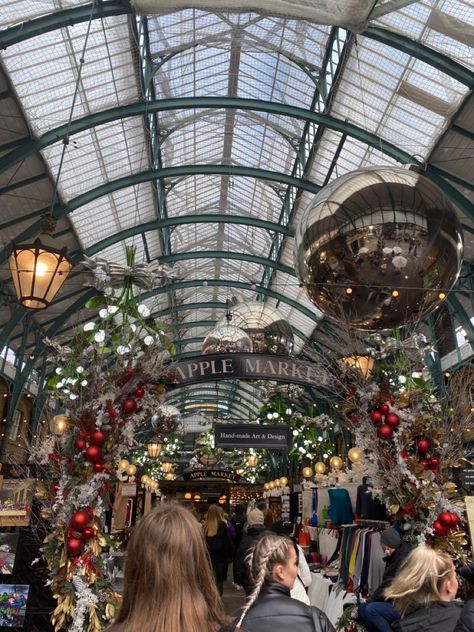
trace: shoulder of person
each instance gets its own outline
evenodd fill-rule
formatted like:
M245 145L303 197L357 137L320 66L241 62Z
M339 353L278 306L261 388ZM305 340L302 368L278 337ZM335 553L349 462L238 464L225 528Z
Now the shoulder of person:
M335 632L335 629L325 613L314 606L307 607L311 610L311 613L313 620L315 632Z

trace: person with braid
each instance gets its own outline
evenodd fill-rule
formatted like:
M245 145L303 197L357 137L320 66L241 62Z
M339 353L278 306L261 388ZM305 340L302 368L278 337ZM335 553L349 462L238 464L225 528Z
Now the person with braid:
M290 592L296 580L298 571L298 554L294 543L288 538L270 532L258 538L246 559L253 587L237 625L247 632L287 632L293 629L299 632L334 632L334 628L325 615L319 610L290 597Z

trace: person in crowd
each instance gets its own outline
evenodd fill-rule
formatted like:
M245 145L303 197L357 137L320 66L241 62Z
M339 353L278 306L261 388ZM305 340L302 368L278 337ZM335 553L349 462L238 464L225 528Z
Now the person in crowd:
M267 529L271 529L274 523L274 517L272 509L269 507L264 514L264 524Z
M250 510L247 514L247 525L249 526L255 524L263 524L266 510L266 504L263 499L259 499L256 503L254 508Z
M235 553L233 563L233 583L234 587L240 590L242 587L237 580L235 568L235 557L239 548L243 535L244 525L246 520L245 511L245 506L241 504L236 505L234 514L230 517L230 521L234 527L236 533L235 538L234 545L234 549Z
M392 631L397 632L453 632L460 617L462 609L462 602L454 601L459 587L453 562L449 554L424 546L419 546L412 551L405 563L385 591L385 597L391 600L401 616L400 620L392 624Z
M454 632L474 632L474 563L472 563L462 567L457 570L457 573L462 580L462 585L463 599L465 599L465 604L462 610L461 615L455 628Z
M114 624L108 628L108 632L167 632L171 631L188 632L233 632L234 627L226 614L216 586L204 538L200 524L184 506L163 503L140 520L133 532L128 546L125 566L123 601Z
M247 562L253 587L238 623L246 632L287 632L294 629L300 632L334 632L334 628L324 613L303 603L296 599L292 599L290 595L298 573L298 554L294 543L288 538L267 532L255 542L247 557Z
M207 517L204 526L204 530L207 546L215 576L217 587L220 595L223 595L223 585L227 575L228 563L232 556L233 552L227 524L225 520L223 509L216 505L211 505L208 510Z
M293 528L292 523L288 522L285 523L281 520L274 523L270 530L278 535L284 535L290 538L294 543L296 547L298 556L298 571L296 579L290 595L292 598L297 599L308 605L310 604L310 600L307 591L312 582L312 576L302 548L297 544L292 536Z
M267 532L264 523L264 515L262 511L255 511L255 513L250 512L247 516L247 521L250 515L256 522L247 524L247 530L243 537L234 557L234 582L238 585L243 587L247 596L251 593L251 581L249 575L247 566L245 562L246 557L257 539Z
M402 540L396 528L390 527L381 532L380 543L384 553L385 567L382 582L373 594L369 597L368 602L358 607L358 621L367 628L368 632L392 632L391 624L399 619L400 615L393 605L385 600L384 592L396 575L400 567L406 560L412 549L412 545Z

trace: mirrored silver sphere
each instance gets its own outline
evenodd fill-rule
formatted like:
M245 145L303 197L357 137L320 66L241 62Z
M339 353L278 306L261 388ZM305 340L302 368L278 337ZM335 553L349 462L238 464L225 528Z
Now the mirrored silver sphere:
M266 304L254 300L236 305L231 309L232 325L244 330L251 340L253 353L285 355L292 354L294 346L293 333L289 324L276 309ZM226 323L225 317L218 323L219 327Z
M455 283L461 267L463 250L462 231L455 208L442 191L426 177L412 170L388 167L359 170L336 179L317 194L304 213L295 235L295 264L298 275L314 305L325 314L359 329L370 330L392 329L418 320L437 307Z
M244 330L238 327L228 324L215 327L205 338L203 342L202 349L203 354L234 353L238 352L243 353L247 353L252 351L252 342L250 338Z
M180 411L175 406L163 404L157 408L156 413L151 416L151 425L156 432L160 434L169 434L176 431L181 425L182 420Z

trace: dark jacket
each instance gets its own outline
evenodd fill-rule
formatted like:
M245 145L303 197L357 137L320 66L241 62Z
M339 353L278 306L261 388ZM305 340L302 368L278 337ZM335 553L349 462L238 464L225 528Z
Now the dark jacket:
M254 544L256 540L264 534L268 532L263 524L256 524L248 527L246 536L244 535L234 557L234 575L236 583L244 587L247 596L251 591L251 585L248 575L248 571L245 564L245 559L247 554Z
M259 596L244 617L241 626L246 632L288 632L294 630L300 632L334 632L334 628L324 613L299 601L290 597L290 589L278 583L271 583L263 588Z
M242 540L243 534L243 530L246 519L244 515L236 514L231 517L230 521L233 525L235 529L236 533L234 544L236 550L237 550Z
M382 582L371 597L370 601L385 601L384 590L388 587L402 565L413 548L411 543L402 541L401 545L389 556L385 560L385 567Z
M396 632L453 632L461 614L463 605L461 602L454 601L448 602L439 601L431 603L428 607L420 608L411 611L401 620L392 624L392 629Z
M466 602L461 612L461 615L455 628L453 632L474 632L474 598Z
M228 532L227 525L222 522L219 526L216 535L210 537L206 535L206 542L212 564L227 562L226 561L232 558L232 544Z

